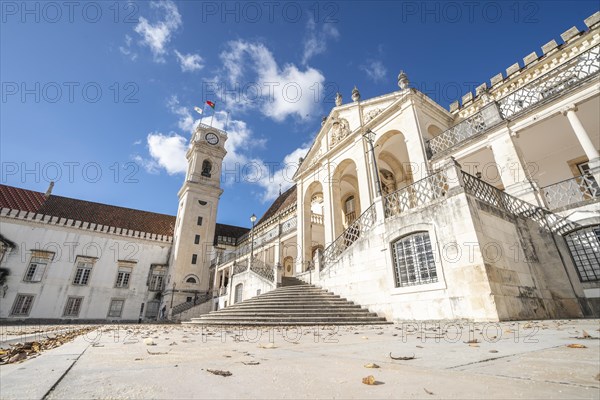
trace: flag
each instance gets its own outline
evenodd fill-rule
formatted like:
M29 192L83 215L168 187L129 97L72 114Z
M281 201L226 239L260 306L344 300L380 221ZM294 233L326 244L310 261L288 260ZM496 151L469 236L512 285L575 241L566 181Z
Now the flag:
M199 107L195 106L194 109L198 114L203 114L203 110Z
M207 99L206 104L209 106L214 110L215 108L215 103L209 100L208 101Z

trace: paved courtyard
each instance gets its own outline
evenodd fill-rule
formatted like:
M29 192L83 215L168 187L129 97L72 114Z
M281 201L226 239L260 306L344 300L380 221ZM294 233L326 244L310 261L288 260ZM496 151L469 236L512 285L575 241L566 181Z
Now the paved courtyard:
M202 398L383 398L516 399L600 399L600 320L566 320L495 323L409 323L381 326L316 327L292 328L211 328L189 325L101 325L72 341L23 361L0 366L0 398L5 399L55 399L154 398L169 399ZM21 342L32 341L78 327L3 327L0 346L4 347ZM375 385L366 385L362 380L373 375Z

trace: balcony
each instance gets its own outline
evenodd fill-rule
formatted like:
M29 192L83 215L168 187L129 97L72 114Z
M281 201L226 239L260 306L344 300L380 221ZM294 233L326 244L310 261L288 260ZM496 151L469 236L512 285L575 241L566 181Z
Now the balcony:
M596 46L584 52L563 64L483 108L473 115L426 142L427 151L429 159L447 151L456 146L489 130L504 120L513 119L524 113L564 95L575 88L597 76L600 69L600 46Z
M588 172L580 176L562 181L542 188L540 190L545 200L547 206L550 210L554 210L575 207L600 200L600 186L594 177L592 172ZM597 174L600 169L596 169L593 173Z

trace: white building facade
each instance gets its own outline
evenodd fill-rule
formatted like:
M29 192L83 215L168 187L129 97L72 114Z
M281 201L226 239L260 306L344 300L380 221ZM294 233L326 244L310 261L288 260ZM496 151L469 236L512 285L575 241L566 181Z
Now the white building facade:
M0 267L9 268L0 309L0 319L19 319L150 320L158 318L185 319L222 308L276 288L290 276L332 291L392 321L458 319L489 321L600 316L600 12L585 20L587 31L571 28L562 34L560 45L554 39L542 47L542 54L534 52L450 106L449 111L412 87L405 72L398 75L398 91L364 100L355 87L347 104L338 93L335 106L324 120L309 151L294 176L295 185L281 195L251 229L216 224L226 132L199 124L187 153L188 173L180 191L177 218L108 206L120 217L107 220L85 212L72 217L48 206L58 197L29 194L36 201L10 198L23 189L1 187L2 259ZM78 203L82 211L96 206ZM57 250L47 243L62 243Z

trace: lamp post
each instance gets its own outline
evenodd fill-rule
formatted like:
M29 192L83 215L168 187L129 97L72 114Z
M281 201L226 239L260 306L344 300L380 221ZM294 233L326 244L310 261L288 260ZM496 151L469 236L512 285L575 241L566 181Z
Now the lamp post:
M251 254L249 266L251 267L252 266L253 258L254 238L254 225L257 218L254 212L250 218L250 219L252 223L251 236Z
M378 169L374 150L373 141L373 137L376 134L372 130L368 129L363 135L369 145L369 150L371 154L375 171L374 170L375 175L374 175L376 187L376 194L379 198L382 194L381 190L381 186Z

